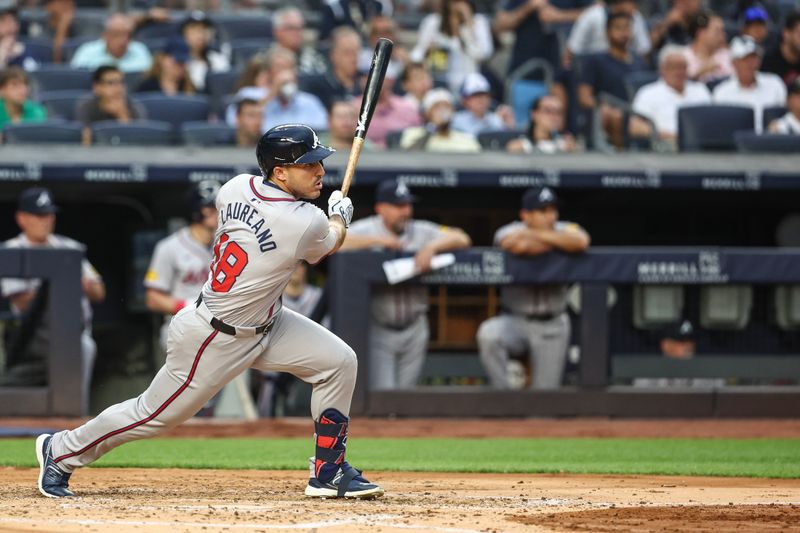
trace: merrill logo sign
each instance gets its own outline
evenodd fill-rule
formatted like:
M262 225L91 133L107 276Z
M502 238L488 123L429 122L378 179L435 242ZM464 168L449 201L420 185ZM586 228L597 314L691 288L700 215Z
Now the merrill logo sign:
M506 273L505 256L502 252L492 251L482 251L479 257L471 256L468 261L461 261L434 273L421 277L426 283L468 283L480 284L509 283L512 277Z
M637 280L641 283L659 284L680 283L727 283L729 276L723 270L718 252L710 251L699 252L697 261L654 261L640 262L637 267Z

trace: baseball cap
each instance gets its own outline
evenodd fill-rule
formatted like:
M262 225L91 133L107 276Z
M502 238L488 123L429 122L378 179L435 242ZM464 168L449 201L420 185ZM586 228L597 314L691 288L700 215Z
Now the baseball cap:
M764 8L760 6L752 6L747 9L743 12L741 17L744 24L749 24L755 22L759 22L764 23L768 22L769 18L768 14Z
M185 63L189 61L190 57L190 51L188 46L184 39L180 37L176 37L171 39L170 39L164 49L164 53L174 58L179 63Z
M39 187L25 189L20 195L18 201L18 211L34 214L45 214L56 213L59 209L54 203L52 195L48 189Z
M664 331L664 337L668 339L681 341L694 340L694 328L692 324L689 320L683 320L682 322L673 324Z
M482 74L475 72L467 75L464 80L461 87L461 97L468 97L477 94L486 93L490 93L490 85L487 79Z
M423 98L422 103L423 111L427 113L435 104L442 102L446 102L452 105L455 103L452 94L447 89L441 88L434 88L426 93Z
M186 18L182 22L180 27L182 32L183 28L189 24L197 23L205 25L206 27L210 27L213 25L211 21L203 11L199 10L195 10L190 12Z
M413 203L416 201L416 197L412 195L409 189L405 183L393 179L381 182L376 189L375 203L383 202L398 205Z
M527 190L522 197L522 209L529 211L541 209L547 206L558 204L558 199L554 191L548 187L535 187Z
M752 54L756 54L761 55L761 49L755 41L750 36L737 36L732 39L730 43L730 53L732 60L741 59Z

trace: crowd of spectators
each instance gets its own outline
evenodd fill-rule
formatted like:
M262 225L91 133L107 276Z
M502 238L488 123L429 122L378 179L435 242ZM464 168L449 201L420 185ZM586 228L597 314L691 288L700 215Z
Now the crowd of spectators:
M79 0L32 0L19 7L14 0L0 0L0 122L6 128L22 122L76 120L84 126L83 142L91 145L93 123L112 120L123 124L162 121L175 125L175 139L180 139L182 118L164 116L163 109L179 111L185 101L207 106L199 118L231 131L210 141L254 146L256 124L262 132L279 123L300 122L328 133L331 142L345 148L348 130L354 130L360 97L375 42L382 36L395 40L396 47L369 135L369 150L388 149L469 152L501 148L511 152L540 153L598 149L675 149L679 143L678 108L697 105L733 105L753 108L752 132L793 133L800 119L792 86L800 71L800 11L788 9L787 2L746 0L723 2L692 0L508 0L480 5L471 0L446 0L418 3L384 0L329 2L309 21L297 4L288 4L273 11L187 11L156 7L140 12L104 12L88 21ZM161 106L156 114L146 104L156 95L174 100L175 106ZM771 108L780 109L767 123L762 117Z

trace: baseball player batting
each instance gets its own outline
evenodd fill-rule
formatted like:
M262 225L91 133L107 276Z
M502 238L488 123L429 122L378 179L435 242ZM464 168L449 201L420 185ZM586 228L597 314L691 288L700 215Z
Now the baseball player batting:
M40 467L38 486L43 495L56 498L74 495L68 485L71 473L125 442L155 436L191 417L230 380L250 368L291 373L313 386L311 409L315 424L315 455L311 459L310 478L304 494L313 497L377 498L383 494L383 488L370 482L345 461L349 409L356 378L357 360L352 348L324 327L282 306L281 295L299 261L317 262L340 249L354 210L351 201L335 190L328 200L328 217L318 208L301 200L318 198L322 190L323 160L334 151L320 144L315 131L304 125L282 125L265 132L257 146L257 160L263 176L238 175L221 187L216 200L220 223L215 235L210 275L196 303L180 310L170 324L167 341L167 360L143 395L110 407L78 429L37 437L36 452Z

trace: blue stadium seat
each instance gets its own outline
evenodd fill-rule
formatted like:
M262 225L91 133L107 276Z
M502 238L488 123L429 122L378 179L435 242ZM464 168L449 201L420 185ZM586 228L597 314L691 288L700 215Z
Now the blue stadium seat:
M700 105L683 107L678 110L678 150L683 152L710 151L734 151L736 147L734 136L735 131L754 131L754 112L752 107L724 105Z
M190 122L184 123L181 127L181 137L183 144L198 146L227 145L234 145L236 142L235 134L236 130L223 123L210 123L203 121L199 122Z
M224 100L225 96L230 95L234 93L234 88L241 74L241 69L234 69L227 72L209 72L206 79L206 90L209 94L212 111L219 116L223 115L225 109Z
M231 42L231 52L233 65L239 68L243 68L253 56L260 52L266 51L271 45L271 41L264 39L247 39L245 40L239 40Z
M516 130L504 130L500 131L491 131L478 134L478 141L484 150L505 151L505 148L509 141L513 140L525 135L524 132Z
M29 73L36 91L37 92L61 90L90 90L92 85L91 79L92 75L92 71L83 69L74 69L66 65L42 65L40 68Z
M762 111L762 122L764 130L766 131L770 123L775 120L780 118L786 114L787 110L786 106L773 106L769 107L765 107Z
M636 72L631 72L625 76L624 83L628 95L628 99L631 103L635 95L638 90L645 85L658 81L659 75L657 71L638 71Z
M182 123L192 121L204 121L208 119L210 108L208 97L203 95L185 95L167 96L160 93L142 93L135 95L134 100L144 106L147 112L147 116L152 118L156 117L160 120L170 123L177 130Z
M400 150L400 142L403 134L403 130L398 131L389 132L386 137L387 149L392 150Z
M221 31L224 40L231 41L245 39L259 39L263 40L272 38L272 26L270 18L248 15L215 14L211 17L213 22Z
M141 82L143 78L145 73L140 71L124 72L124 82L128 93L131 94L135 92Z
M780 153L800 153L800 135L762 134L758 134L754 132L736 132L734 136L735 141L738 152L753 153L761 152Z
M51 144L55 143L74 144L78 144L81 142L82 124L75 122L70 122L56 120L34 123L8 124L3 130L3 136L5 144L11 144L44 143Z
M139 40L148 48L148 50L154 55L163 50L166 46L170 39L169 37L151 37L149 38Z
M93 143L99 145L131 145L160 146L173 144L174 140L173 126L169 122L145 120L122 123L115 121L101 121L91 125Z
M160 38L167 39L175 36L180 35L180 23L176 21L171 21L167 22L150 23L138 28L134 34L134 40L141 41Z
M69 120L75 120L77 107L79 103L92 98L93 94L91 91L83 90L62 90L58 91L49 91L40 93L38 97L40 103L46 107L49 117L57 117Z
M512 108L517 126L521 127L529 123L531 105L542 96L549 93L553 78L552 67L544 60L534 58L527 61L510 74L507 86L505 100Z
M53 60L53 50L52 41L45 39L23 39L22 41L25 46L25 51L39 63L51 63Z
M83 44L90 41L95 40L95 38L87 37L75 37L66 39L62 45L62 61L68 64L74 55L75 51Z

